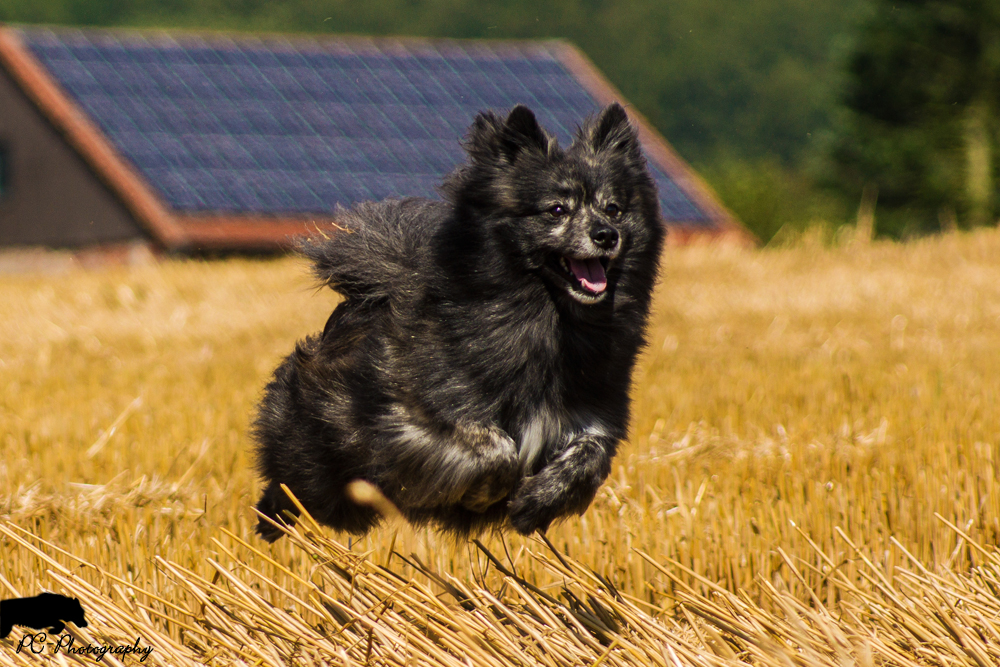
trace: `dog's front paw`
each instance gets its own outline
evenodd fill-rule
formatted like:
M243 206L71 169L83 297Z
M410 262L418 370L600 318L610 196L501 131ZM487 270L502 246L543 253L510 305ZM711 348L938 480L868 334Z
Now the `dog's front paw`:
M509 506L508 512L512 526L521 534L529 535L538 530L545 532L554 520L560 515L562 507L561 494L558 488L553 488L552 481L544 472L533 477L526 479L515 495Z
M481 513L486 511L490 506L508 496L516 485L518 468L517 450L513 440L497 427L485 427L466 428L467 433L474 434L476 446L474 450L475 474L458 504L474 512Z
M459 504L469 510L481 514L494 504L502 500L509 495L516 479L514 475L505 468L495 471L488 471L473 482L460 500Z
M610 458L613 453L615 441L603 441L589 438L575 441L558 458L532 477L526 479L515 493L508 510L511 522L515 529L524 534L529 534L535 530L545 531L554 520L562 516L582 512L588 507L599 487L610 471Z

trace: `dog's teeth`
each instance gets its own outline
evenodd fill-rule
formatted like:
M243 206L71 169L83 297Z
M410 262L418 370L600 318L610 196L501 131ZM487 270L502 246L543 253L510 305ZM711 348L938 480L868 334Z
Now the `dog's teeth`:
M562 268L568 273L570 273L570 269L567 261L565 257L560 257L560 260Z

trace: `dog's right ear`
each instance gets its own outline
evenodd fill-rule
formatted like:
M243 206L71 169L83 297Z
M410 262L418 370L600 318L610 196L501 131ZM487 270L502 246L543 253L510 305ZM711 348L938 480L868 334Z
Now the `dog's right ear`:
M540 126L533 112L524 105L517 105L509 113L504 120L492 112L484 112L477 115L469 131L467 142L467 149L474 162L488 163L502 160L512 164L521 152L533 152L547 156L553 141Z
M505 122L505 131L503 137L503 148L511 160L519 152L523 150L531 150L540 151L544 156L548 152L550 144L550 138L540 126L533 112L527 107L523 105L517 105L511 110Z

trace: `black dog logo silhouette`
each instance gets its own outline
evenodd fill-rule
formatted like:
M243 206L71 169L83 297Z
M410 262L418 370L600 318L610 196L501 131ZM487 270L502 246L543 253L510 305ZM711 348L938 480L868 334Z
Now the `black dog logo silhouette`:
M0 639L7 638L15 625L23 626L35 629L47 629L50 634L59 634L65 629L65 622L71 622L79 628L87 627L84 611L78 599L52 593L43 593L34 597L0 600Z
M99 662L108 654L119 656L134 654L139 656L139 662L143 662L155 649L151 646L140 647L141 637L136 637L134 644L83 644L75 646L75 637L71 633L62 634L68 623L72 623L78 628L86 628L88 624L83 608L78 599L52 593L43 593L34 597L0 600L0 639L6 639L11 633L15 625L43 631L34 633L26 632L22 635L15 649L18 654L25 652L37 655L49 652L54 655L61 652L74 656L90 656Z

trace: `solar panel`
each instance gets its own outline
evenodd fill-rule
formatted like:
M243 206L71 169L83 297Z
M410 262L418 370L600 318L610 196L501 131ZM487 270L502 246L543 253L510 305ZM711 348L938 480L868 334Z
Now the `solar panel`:
M436 184L465 158L459 142L478 111L527 104L563 145L568 144L578 123L600 106L545 45L441 42L384 43L380 50L375 41L313 40L264 42L254 39L171 37L159 34L86 32L23 28L20 33L28 48L171 207L179 212L260 215L324 214L364 199L411 196L437 197ZM665 219L707 224L710 220L657 165L650 163Z

